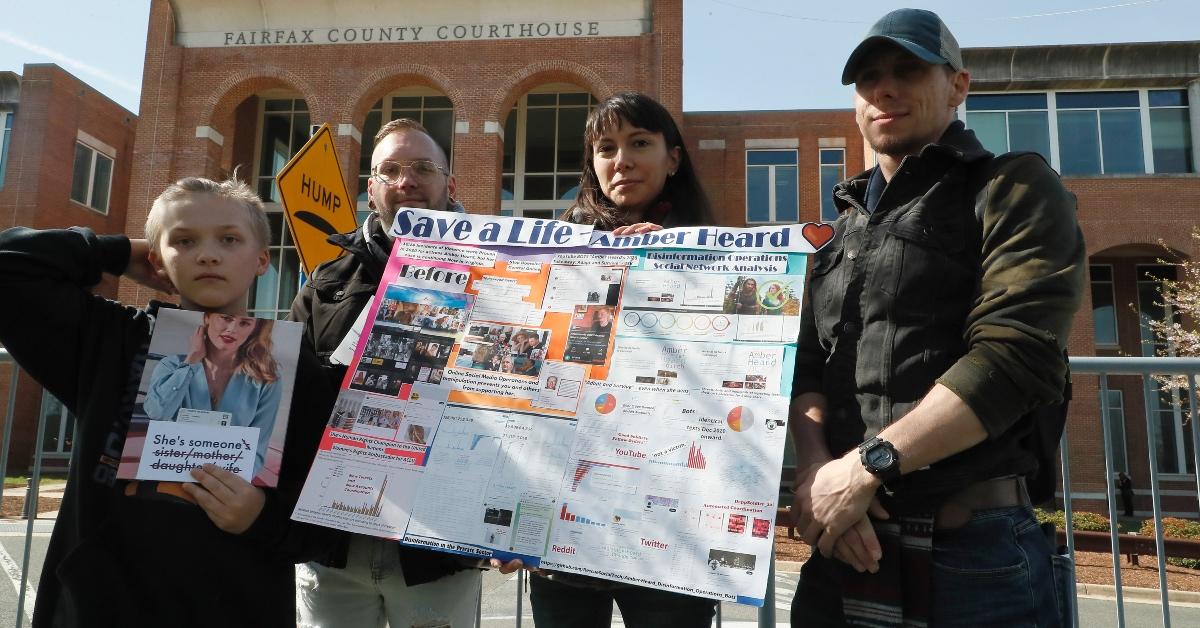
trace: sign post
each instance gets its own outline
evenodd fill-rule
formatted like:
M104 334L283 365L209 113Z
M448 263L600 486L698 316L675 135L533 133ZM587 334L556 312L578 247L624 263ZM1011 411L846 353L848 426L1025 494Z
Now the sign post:
M328 236L353 230L357 225L354 200L347 191L329 125L324 123L320 128L276 176L276 181L292 235L305 273L310 275L322 263L340 256L344 250L325 241Z

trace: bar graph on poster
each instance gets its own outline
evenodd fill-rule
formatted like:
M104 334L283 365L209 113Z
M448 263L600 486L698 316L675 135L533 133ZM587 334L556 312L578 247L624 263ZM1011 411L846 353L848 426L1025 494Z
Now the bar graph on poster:
M694 227L621 237L558 221L440 213L404 208L393 226L395 246L376 295L339 351L349 368L293 519L399 540L408 545L483 558L522 559L527 565L761 606L767 582L807 254L824 242L809 240L812 224L743 229Z

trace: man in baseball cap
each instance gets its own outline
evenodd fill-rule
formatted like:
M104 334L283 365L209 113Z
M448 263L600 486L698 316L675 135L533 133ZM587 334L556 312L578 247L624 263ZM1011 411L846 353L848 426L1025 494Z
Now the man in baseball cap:
M890 12L874 24L860 43L851 53L844 68L841 81L843 85L853 84L860 62L882 44L898 46L919 59L933 65L948 65L952 70L959 71L964 69L959 44L937 14L927 10L903 8Z
M1029 504L1054 496L1054 450L1062 429L1066 366L1063 348L1084 287L1085 252L1072 197L1039 154L992 156L955 115L971 82L956 41L936 13L902 8L880 18L849 56L841 81L854 84L856 121L864 138L878 156L878 165L836 186L833 199L840 212L833 239L814 255L801 316L789 425L797 454L793 517L802 537L816 549L802 570L791 610L792 626L1068 626L1069 580L1052 571L1053 544L1038 524Z

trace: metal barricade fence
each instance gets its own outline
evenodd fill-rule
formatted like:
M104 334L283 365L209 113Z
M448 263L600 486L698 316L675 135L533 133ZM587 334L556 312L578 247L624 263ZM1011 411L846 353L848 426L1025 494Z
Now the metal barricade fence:
M1200 358L1104 357L1082 357L1070 359L1072 375L1095 375L1098 379L1101 424L1105 462L1105 477L1113 571L1117 626L1126 626L1123 589L1121 577L1117 509L1113 480L1116 476L1109 418L1108 375L1136 375L1141 377L1144 405L1148 456L1160 598L1163 626L1169 628L1171 624L1163 524L1162 491L1160 486L1157 447L1159 430L1155 423L1155 413L1151 403L1157 384L1153 376L1186 376L1187 392L1194 473L1197 489L1198 510L1200 510L1200 434L1197 429L1197 377L1200 373ZM1069 553L1074 557L1073 510L1069 490L1064 489L1064 510ZM1070 487L1068 439L1065 434L1061 446L1064 487Z
M1072 376L1097 376L1100 405L1100 425L1103 438L1106 476L1105 480L1109 522L1117 522L1117 505L1113 480L1115 476L1113 446L1109 422L1107 377L1113 375L1133 375L1142 377L1148 456L1162 618L1164 627L1169 628L1171 615L1167 584L1162 501L1156 443L1158 433L1151 404L1157 384L1153 376L1186 376L1193 463L1200 472L1200 430L1196 430L1198 409L1196 404L1197 378L1200 374L1200 358L1100 357L1071 357ZM26 611L30 554L39 486L42 470L42 447L35 446L27 500L35 504L27 518L18 595L16 627L20 628L30 613ZM0 446L0 468L7 471L19 371L6 350L0 347L0 364L12 364L4 419L3 442ZM1073 524L1074 510L1072 506L1068 424L1068 433L1064 434L1060 449L1063 481L1063 501L1068 552L1075 558L1075 538ZM1121 575L1119 530L1115 523L1110 526L1110 537L1117 626L1126 626ZM775 571L772 558L764 604L758 613L758 625L762 628L774 628L776 624ZM526 578L519 577L515 625L521 627ZM38 422L35 445L43 442L45 422L42 416ZM1200 473L1195 473L1198 509L1200 511ZM718 604L715 624L718 628L722 625L721 609ZM0 482L0 502L5 488Z

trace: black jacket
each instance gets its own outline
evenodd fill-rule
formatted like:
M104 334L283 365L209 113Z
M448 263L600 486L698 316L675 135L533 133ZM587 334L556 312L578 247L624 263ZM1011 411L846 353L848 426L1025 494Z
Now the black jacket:
M914 408L936 382L948 387L967 403L983 423L989 438L972 448L888 484L897 500L920 509L973 481L1034 471L1038 461L1022 446L1019 419L1037 407L1061 402L1066 369L1063 348L1084 287L1084 244L1075 213L1075 200L1044 160L1033 154L995 159L960 122L954 122L939 141L904 159L887 185L873 214L865 210L870 170L836 186L834 193L840 213L832 240L812 256L812 268L803 305L793 393L822 392L830 404L824 431L831 453L838 456L870 438Z
M382 277L392 245L380 226L377 218L372 214L364 226L353 232L331 236L328 241L346 250L348 254L320 265L302 288L293 303L289 320L305 322L304 338L314 347L329 382L340 387L347 367L329 363L329 357L352 327L358 315L370 302ZM464 560L448 554L412 548L397 543L402 571L409 586L428 583L466 568ZM345 567L351 532L334 532L336 540L326 555L319 560L321 564L339 569Z
M288 520L318 444L326 412L305 410L331 408L335 393L322 378L311 351L302 351L278 488L266 490L267 505L249 530L239 536L220 531L197 506L178 500L124 496L126 481L115 479L141 371L158 303L143 311L91 294L89 289L100 281L102 272L121 274L129 262L130 244L124 236L97 236L87 229L37 231L18 227L0 233L0 291L10 299L0 310L0 339L21 366L79 417L67 487L45 559L33 619L33 626L295 626L293 563L315 556L321 531Z

